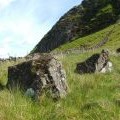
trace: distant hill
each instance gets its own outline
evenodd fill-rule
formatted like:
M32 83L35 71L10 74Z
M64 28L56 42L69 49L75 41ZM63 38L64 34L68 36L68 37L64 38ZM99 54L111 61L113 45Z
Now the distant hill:
M78 38L80 38L98 31L109 26L110 25L115 23L118 19L120 12L120 0L83 0L81 4L77 6L74 7L63 16L60 19L53 27L43 38L36 46L32 51L31 53L40 52L49 52L54 49L66 43L71 42Z

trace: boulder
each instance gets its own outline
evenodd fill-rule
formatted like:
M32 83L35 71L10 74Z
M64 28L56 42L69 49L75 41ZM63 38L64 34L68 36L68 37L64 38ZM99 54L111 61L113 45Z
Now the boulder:
M68 87L66 80L66 75L61 63L56 58L49 54L36 54L30 59L29 59L26 61L17 65L9 67L8 70L8 85L7 83L8 88L13 88L17 86L18 86L25 91L25 95L34 97L35 99L39 99L39 98L45 89L46 90L49 92L53 99L56 99L61 98L66 96Z
M86 73L94 73L96 70L95 62L96 64L99 57L99 54L95 54L93 55L86 60L82 62L78 63L77 62L76 71L77 72L81 74Z
M76 70L76 72L81 74L85 73L89 73L102 72L102 73L105 72L111 72L112 68L112 64L109 60L109 52L106 50L102 50L102 52L100 54L98 53L95 54L90 57L86 60L82 62L78 63L77 64L75 72Z

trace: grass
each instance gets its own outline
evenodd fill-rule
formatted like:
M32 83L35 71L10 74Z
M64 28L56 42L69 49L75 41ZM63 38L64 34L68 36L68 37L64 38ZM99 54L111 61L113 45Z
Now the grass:
M76 68L76 63L84 60L93 54L95 52L87 52L83 54L73 54L60 56L58 59L62 61L67 74L67 78L70 90L69 93L65 99L62 99L57 102L53 102L51 98L47 98L45 94L43 94L39 103L37 103L33 101L29 98L25 97L23 93L18 89L13 91L9 91L6 89L0 91L0 120L119 120L120 118L120 106L118 103L120 99L120 66L119 62L120 60L120 56L115 55L111 55L111 60L113 63L114 68L112 73L100 74L90 74L80 75L74 72L75 66ZM7 79L7 75L3 68L7 68L10 64L6 63L8 64L3 64L1 65L4 72L2 74L4 75L2 75L5 81Z
M9 60L2 62L0 60L0 84L4 86L7 84L8 68L8 66L16 65L17 64L23 61L24 61L24 59L20 59L20 60L15 61L17 62L13 61L7 61Z
M111 40L102 47L101 48L94 51L85 52L84 54L75 54L63 55L59 55L58 60L59 58L62 62L67 74L67 79L69 86L70 90L66 98L55 102L50 98L46 97L45 93L41 97L41 101L40 99L39 103L33 101L29 98L25 97L24 94L19 88L12 91L10 91L6 89L0 91L0 120L120 120L120 61L120 56L112 53L116 50L116 49L120 47L120 30L120 25L118 24L117 24L113 32L109 38ZM113 69L112 73L98 74L99 73L94 74L90 74L80 75L74 72L76 65L76 63L83 61L94 53L99 52L104 48L108 48L111 52L110 58L113 63ZM113 28L113 24L111 26L103 30L82 38L80 38L70 43L64 45L56 49L55 51L64 51L73 48L81 47L79 46L82 45L92 46L98 43L106 34L108 32ZM18 63L23 61L23 60L15 62L11 62L7 61L7 62L0 63L0 84L5 85L6 86L8 73L7 72L8 66L14 65Z
M114 29L113 33L109 36L109 40L110 40L108 43L103 46L103 48L109 47L110 50L114 50L119 47L120 41L120 24L115 24L114 25L112 25L102 30L97 32L84 37L80 38L77 39L72 42L62 45L54 50L53 51L53 52L58 51L64 51L75 48L80 48L80 46L86 46L90 47L95 45L100 42L113 27L115 25L116 25L116 27Z

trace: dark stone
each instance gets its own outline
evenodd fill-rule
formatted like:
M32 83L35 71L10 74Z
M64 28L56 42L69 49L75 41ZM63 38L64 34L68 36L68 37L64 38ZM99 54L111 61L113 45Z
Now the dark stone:
M100 72L107 64L109 60L109 55L108 51L102 50L103 51L99 54L95 54L93 55L83 62L77 63L76 70L75 71L81 74L85 73L89 73Z
M77 64L76 71L81 74L84 73L94 73L96 69L96 67L95 63L97 63L97 61L100 55L99 54L95 54L93 55L89 58L83 62L81 62Z
M13 88L17 86L18 86L24 90L27 91L27 90L32 88L35 92L35 99L38 99L41 95L44 89L49 90L49 91L54 99L57 99L66 96L68 87L66 81L66 77L65 72L62 67L62 65L59 61L49 54L36 54L32 56L32 59L30 59L27 61L17 65L9 67L8 70L8 85L7 83L8 88Z

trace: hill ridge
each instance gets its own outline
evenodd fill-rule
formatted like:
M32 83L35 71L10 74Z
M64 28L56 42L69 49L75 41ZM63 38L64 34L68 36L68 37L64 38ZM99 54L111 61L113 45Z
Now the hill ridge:
M102 29L107 27L112 24L113 24L117 21L118 17L120 2L119 0L113 1L115 0L103 0L105 1L97 0L83 0L81 4L73 8L69 11L63 16L60 19L53 27L43 38L36 46L32 51L31 53L40 52L49 52L58 47L61 45L65 44L74 40L77 38L83 37L87 35L89 35Z

